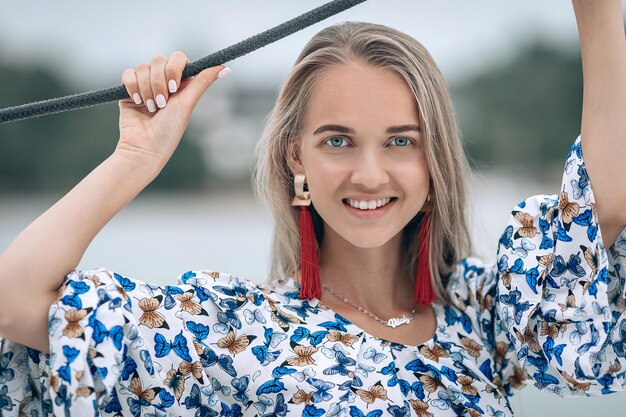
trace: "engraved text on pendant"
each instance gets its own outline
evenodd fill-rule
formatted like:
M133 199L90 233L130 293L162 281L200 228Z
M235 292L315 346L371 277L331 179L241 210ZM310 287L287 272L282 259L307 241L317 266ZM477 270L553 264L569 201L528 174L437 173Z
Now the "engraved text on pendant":
M410 322L409 318L405 316L401 317L396 317L392 318L387 321L387 326L394 328L404 324L406 324Z

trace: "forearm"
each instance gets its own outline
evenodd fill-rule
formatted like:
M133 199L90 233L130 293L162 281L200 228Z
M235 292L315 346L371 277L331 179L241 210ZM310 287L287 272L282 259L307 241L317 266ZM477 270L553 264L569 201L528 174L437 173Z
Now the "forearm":
M626 188L622 180L626 175L626 166L623 162L626 152L626 119L624 115L626 111L626 42L621 0L572 0L578 26L583 67L583 102L581 131L582 145L586 166L596 198L596 207L602 231L607 243L613 242L626 224L626 213L622 208L626 202Z
M66 274L75 269L87 248L98 233L110 220L144 188L157 176L157 170L146 169L119 155L113 154L97 167L65 196L23 230L0 255L0 316L2 328L7 321L13 322L12 317L24 317L20 310L30 304L29 300L53 299ZM40 314L37 324L41 329L41 334L45 336L48 332L44 329L46 316ZM11 339L10 334L0 334ZM45 311L50 305L42 307Z

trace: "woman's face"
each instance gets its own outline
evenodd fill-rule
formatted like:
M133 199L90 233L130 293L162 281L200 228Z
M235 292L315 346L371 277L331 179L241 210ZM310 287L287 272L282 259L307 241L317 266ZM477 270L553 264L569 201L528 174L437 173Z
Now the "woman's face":
M398 235L406 225L423 207L429 191L429 172L419 128L418 108L411 90L403 78L398 73L361 63L352 63L328 68L314 88L305 119L300 148L301 170L295 172L305 174L313 205L325 223L325 236L329 236L328 227L338 235L356 247L365 248L380 247Z

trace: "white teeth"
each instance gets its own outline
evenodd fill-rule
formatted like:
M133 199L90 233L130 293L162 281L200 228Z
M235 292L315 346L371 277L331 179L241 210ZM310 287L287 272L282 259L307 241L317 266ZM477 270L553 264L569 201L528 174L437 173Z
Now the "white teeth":
M361 201L357 200L347 199L349 205L356 208L363 210L370 210L378 208L383 206L387 204L391 201L391 198L385 198L383 199L367 201Z

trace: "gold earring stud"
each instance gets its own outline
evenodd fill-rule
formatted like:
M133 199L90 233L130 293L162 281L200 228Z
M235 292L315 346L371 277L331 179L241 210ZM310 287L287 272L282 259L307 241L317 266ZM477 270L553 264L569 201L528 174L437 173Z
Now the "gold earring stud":
M294 177L294 182L295 196L292 202L292 206L309 206L311 203L310 194L308 191L304 191L305 175L303 174L296 174Z

